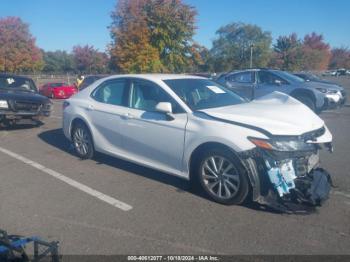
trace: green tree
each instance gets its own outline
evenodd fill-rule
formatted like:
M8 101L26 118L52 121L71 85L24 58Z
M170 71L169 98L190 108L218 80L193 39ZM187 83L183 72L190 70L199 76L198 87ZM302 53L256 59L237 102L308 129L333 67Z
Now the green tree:
M195 60L197 48L192 39L195 28L195 17L196 13L193 7L185 4L180 0L119 0L115 10L112 14L112 24L110 28L112 37L111 56L113 61L118 69L123 72L183 72L193 68L193 61Z
M49 51L47 52L41 51L43 52L44 66L42 71L46 73L64 73L71 72L75 71L74 64L73 55L68 53L65 51L58 50L53 52Z
M193 37L195 33L195 18L197 13L194 7L185 4L180 0L153 0L147 1L144 8L148 29L149 27L151 45L157 48L163 67L166 71L179 73L187 71L193 65L191 59L188 58L197 56L196 52L198 47L193 41Z
M35 43L35 38L30 34L29 26L25 23L18 17L8 17L0 19L0 71L9 72L31 72L39 70L43 67L42 53Z
M272 40L270 32L264 31L259 27L255 25L240 23L232 23L220 28L216 33L217 39L213 41L213 46L211 50L212 61L215 71L228 71L234 69L248 68L250 64L250 48L253 44L253 67L264 67L268 64L270 57L270 48Z
M274 52L269 66L277 67L283 70L292 71L298 71L302 69L303 63L303 55L302 44L295 33L288 36L279 36L274 47Z
M111 59L117 70L124 73L134 73L157 72L161 71L162 67L157 49L150 44L150 33L147 24L145 15L143 11L145 3L145 0L119 0L115 10L112 14L112 19L113 21L111 27L112 44L110 48Z

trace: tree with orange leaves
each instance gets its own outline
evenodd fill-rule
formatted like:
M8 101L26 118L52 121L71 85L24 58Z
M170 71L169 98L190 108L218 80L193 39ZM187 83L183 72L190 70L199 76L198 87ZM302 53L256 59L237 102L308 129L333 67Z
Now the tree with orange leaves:
M112 14L111 36L113 40L110 51L112 60L120 71L133 73L140 72L183 72L193 68L193 62L198 61L196 52L197 48L192 39L195 28L195 20L196 12L193 7L185 4L180 0L119 0L115 10Z
M326 70L329 64L331 56L331 52L329 44L325 43L323 36L324 35L313 33L305 35L302 46L303 52L304 70Z
M29 30L29 26L25 23L18 17L8 17L6 18L0 19L0 71L5 72L31 72L42 69L43 65L42 53L35 43L35 38L31 34Z
M112 15L113 22L111 28L111 33L113 40L112 46L110 51L112 60L120 72L127 73L135 73L156 72L161 71L162 67L160 60L159 54L157 49L150 44L150 33L147 26L146 18L142 10L145 4L146 0L134 0L130 1L126 0L119 0L117 6L116 11Z

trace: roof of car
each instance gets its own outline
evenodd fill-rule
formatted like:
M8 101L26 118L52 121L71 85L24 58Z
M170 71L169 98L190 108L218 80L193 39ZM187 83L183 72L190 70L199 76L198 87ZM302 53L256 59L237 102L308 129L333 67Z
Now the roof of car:
M182 79L206 79L206 78L198 76L181 74L128 74L124 75L113 75L107 78L111 78L111 79L119 77L142 78L142 79L151 80L163 80Z
M10 77L17 78L28 79L32 80L30 77L17 75L13 74L5 73L0 73L0 77Z

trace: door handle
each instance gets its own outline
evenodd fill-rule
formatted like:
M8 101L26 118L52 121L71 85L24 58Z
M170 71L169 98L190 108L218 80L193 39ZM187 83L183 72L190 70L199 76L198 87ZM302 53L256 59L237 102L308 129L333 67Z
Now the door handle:
M135 118L132 114L128 113L125 114L124 115L123 113L122 118L126 120Z
M88 105L87 110L92 111L94 110L94 106L92 105Z

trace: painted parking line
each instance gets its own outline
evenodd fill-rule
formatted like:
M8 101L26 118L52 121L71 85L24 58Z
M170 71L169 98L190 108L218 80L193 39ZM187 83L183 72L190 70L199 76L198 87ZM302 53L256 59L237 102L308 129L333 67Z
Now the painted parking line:
M32 167L33 167L71 186L92 196L111 205L124 211L130 211L133 207L121 201L109 196L104 194L85 185L70 178L63 175L36 162L22 156L18 154L1 147L0 148L0 152L1 152Z

